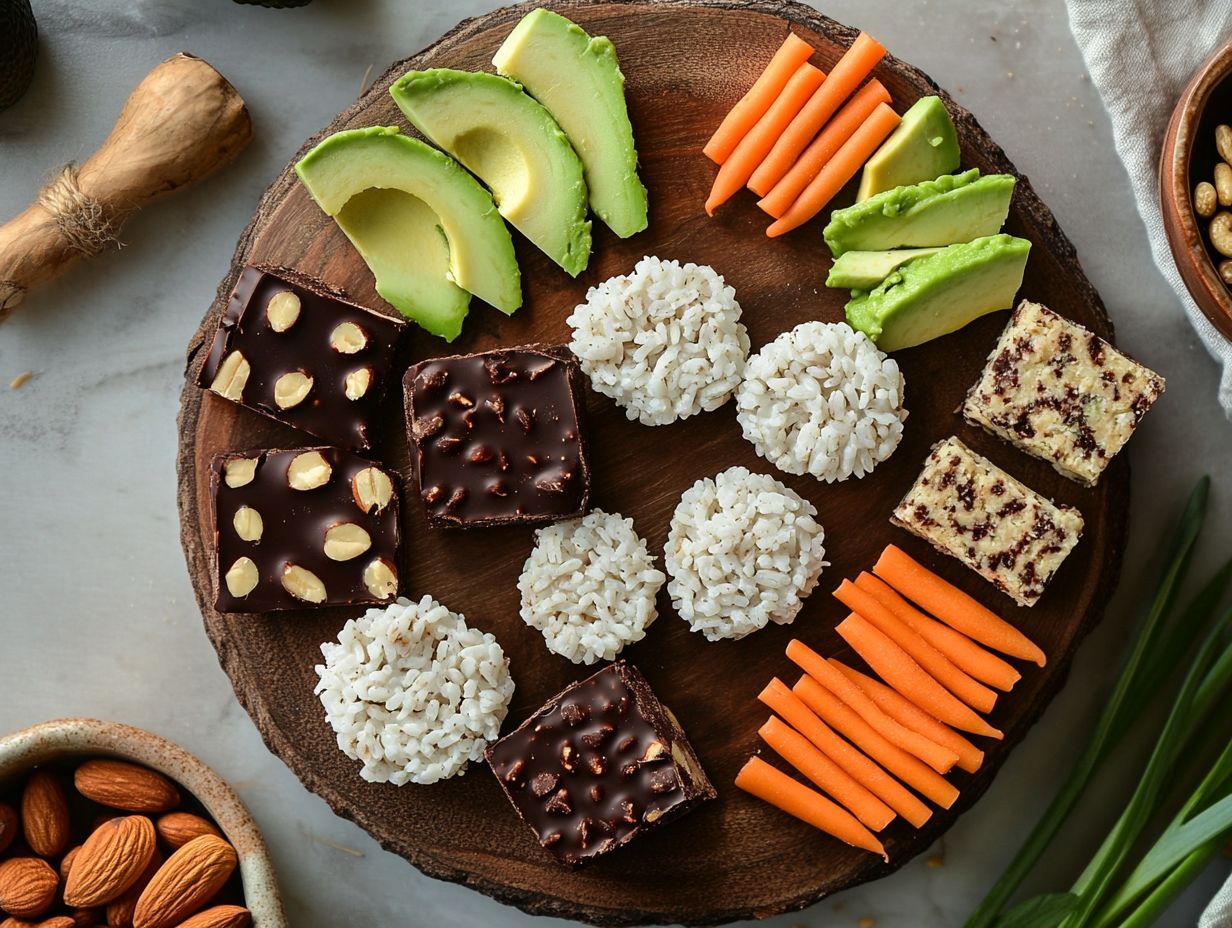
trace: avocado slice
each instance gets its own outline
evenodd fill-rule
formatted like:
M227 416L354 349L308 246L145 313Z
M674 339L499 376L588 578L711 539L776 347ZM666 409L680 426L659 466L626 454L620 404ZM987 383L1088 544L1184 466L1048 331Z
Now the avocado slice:
M960 151L956 131L948 110L937 95L921 97L904 112L898 126L864 166L857 196L857 203L883 191L932 179L956 171L960 165Z
M1005 221L1016 180L1010 175L981 176L976 168L960 174L940 176L934 180L887 190L846 208L834 211L823 233L826 242L836 258L847 251L858 250L874 251L905 247L943 246L997 233Z
M456 336L467 313L471 294L451 281L449 245L437 214L421 199L405 191L372 187L353 195L334 218L373 272L378 293L389 303L433 333L451 340ZM429 323L429 313L436 322Z
M648 227L647 192L637 173L637 154L624 94L624 81L614 48L607 36L592 37L573 22L548 9L538 8L525 15L491 59L498 72L517 81L551 113L568 137L582 162L591 209L620 238L626 238Z
M867 334L884 352L912 347L955 331L987 313L1010 308L1021 284L1031 242L1002 233L950 246L932 256L913 261L896 270L871 292L857 294L846 304L846 318L852 327Z
M437 284L440 277L510 315L521 305L520 275L511 237L490 196L459 163L422 142L400 134L395 126L341 131L325 138L296 164L296 172L314 199L329 216L343 217L343 227L376 275L378 292L404 314L430 332L451 341L460 333L467 302L451 289ZM372 190L352 210L345 209L355 196ZM441 237L446 241L447 265L442 268ZM388 190L396 193L392 200L381 195ZM423 210L436 214L432 224ZM408 194L423 207L400 196Z
M933 255L940 251L940 246L926 248L902 249L883 251L848 251L835 260L826 281L826 287L871 290L900 266L916 259Z
M408 73L394 83L389 92L406 117L420 132L463 164L490 188L501 215L572 276L577 276L588 264L591 246L591 224L587 217L587 193L582 164L563 131L544 107L522 91L518 85L497 75L441 68Z

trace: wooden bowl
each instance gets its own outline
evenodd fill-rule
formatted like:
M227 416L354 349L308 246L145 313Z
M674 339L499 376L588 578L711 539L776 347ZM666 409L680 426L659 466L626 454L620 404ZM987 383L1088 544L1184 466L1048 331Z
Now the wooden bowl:
M1163 143L1160 166L1160 195L1164 226L1178 270L1196 304L1226 339L1232 340L1232 290L1219 276L1216 263L1223 258L1211 246L1205 232L1206 221L1198 219L1193 207L1193 189L1198 182L1213 179L1213 170L1218 158L1214 143L1214 128L1221 123L1232 124L1232 40L1220 48L1199 67L1183 91L1173 112Z
M198 758L173 743L147 731L119 723L83 718L68 718L41 723L0 739L0 785L38 765L58 761L104 756L131 761L161 772L179 784L199 802L236 850L246 906L252 914L253 928L287 928L274 868L260 830L239 797L219 775Z

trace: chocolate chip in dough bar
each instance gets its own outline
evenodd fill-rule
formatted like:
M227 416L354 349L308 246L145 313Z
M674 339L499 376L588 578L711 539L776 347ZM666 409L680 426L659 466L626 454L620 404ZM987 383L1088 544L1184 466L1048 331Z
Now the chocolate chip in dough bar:
M1023 299L1012 316L977 383L970 389L962 409L965 418L1038 458L1048 462L1063 475L1088 487L1096 484L1107 465L1131 437L1140 422L1164 390L1164 378L1125 355L1088 330L1041 305Z
M1033 606L1058 568L1081 537L1084 519L1077 510L1052 503L973 451L953 436L934 445L915 483L894 510L892 521L966 564L1021 605Z

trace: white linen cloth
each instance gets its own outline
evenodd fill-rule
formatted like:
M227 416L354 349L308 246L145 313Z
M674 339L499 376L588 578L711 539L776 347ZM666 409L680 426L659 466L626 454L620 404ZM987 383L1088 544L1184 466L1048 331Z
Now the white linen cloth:
M1146 227L1155 262L1180 299L1190 321L1207 348L1223 367L1218 397L1228 417L1232 420L1232 345L1220 335L1190 298L1173 260L1164 230L1159 201L1158 163L1163 139L1176 99L1196 67L1232 34L1232 0L1066 0L1071 29L1085 60L1086 66L1111 118L1115 147L1128 172L1139 212Z

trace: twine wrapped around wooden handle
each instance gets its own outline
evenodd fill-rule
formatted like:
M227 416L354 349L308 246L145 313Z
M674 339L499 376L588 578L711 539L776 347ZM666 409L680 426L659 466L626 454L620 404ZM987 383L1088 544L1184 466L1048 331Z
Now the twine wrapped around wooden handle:
M119 244L120 227L131 213L159 197L190 186L229 163L245 148L252 136L251 118L239 93L208 62L182 52L156 66L132 92L104 144L79 167L71 164L57 171L28 208L0 228L0 322L6 318L32 287L54 278L81 256L90 257Z

